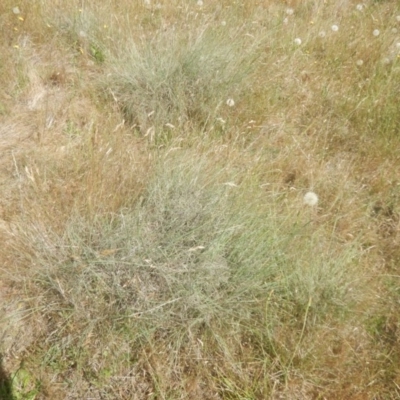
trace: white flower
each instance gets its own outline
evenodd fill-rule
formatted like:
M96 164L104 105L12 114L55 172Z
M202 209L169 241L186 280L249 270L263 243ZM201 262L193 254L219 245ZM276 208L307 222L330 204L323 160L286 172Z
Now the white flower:
M322 30L323 31L320 31L318 35L320 38L324 38L326 36L326 32Z
M332 25L331 28L332 31L337 32L339 29L338 25Z
M380 35L380 31L377 29L376 28L373 32L373 36L378 37Z
M358 11L362 11L363 9L363 5L361 4L357 4L356 8Z
M303 200L304 204L311 206L315 206L318 202L318 196L313 192L307 192L304 197Z
M204 3L203 2L202 0L198 0L197 2L197 6L202 7Z
M286 10L286 14L289 15L293 15L294 13L294 9L290 8L287 8Z
M358 66L362 66L364 62L362 61L364 60L360 59L356 61L356 65Z
M296 38L295 37L294 42L296 45L301 45L302 44L302 40L300 38Z
M233 107L235 105L235 101L231 98L229 98L226 102L226 103L229 107Z

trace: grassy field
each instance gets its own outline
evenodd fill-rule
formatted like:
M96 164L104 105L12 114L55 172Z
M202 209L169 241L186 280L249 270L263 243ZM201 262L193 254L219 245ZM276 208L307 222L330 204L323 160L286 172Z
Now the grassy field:
M124 0L0 1L0 303L0 400L79 399L210 399L233 400L400 399L400 5L397 1L332 1Z

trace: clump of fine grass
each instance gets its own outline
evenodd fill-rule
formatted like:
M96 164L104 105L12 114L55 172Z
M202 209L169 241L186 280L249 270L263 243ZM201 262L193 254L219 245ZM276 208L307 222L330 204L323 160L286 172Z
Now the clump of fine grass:
M215 121L218 109L226 106L227 99L238 96L245 90L245 81L252 69L252 64L258 56L257 52L258 44L250 42L239 28L232 31L210 24L202 27L178 33L170 27L165 31L157 31L151 41L128 41L119 52L118 56L112 64L112 68L104 89L107 95L117 103L129 123L145 134L155 130L156 137L168 136L167 132L174 128L193 127L203 129Z
M150 371L151 380L145 382L166 395L172 392L171 371L180 371L175 379L182 382L188 379L184 365L190 362L185 355L191 342L198 339L204 346L204 356L211 360L222 352L232 365L245 362L250 353L255 357L264 354L265 360L260 367L265 373L278 370L285 374L305 361L299 356L304 336L313 334L314 325L327 319L340 321L352 310L356 301L360 299L359 280L356 275L357 251L353 246L342 246L317 226L310 230L310 215L299 198L299 206L294 205L290 222L278 215L275 196L262 196L244 180L240 188L227 183L226 179L235 179L226 168L217 172L203 156L195 160L187 156L167 158L151 180L136 207L122 209L118 212L87 218L79 212L72 214L59 234L38 220L24 224L13 245L22 279L14 278L26 287L28 297L35 298L31 306L40 311L53 334L41 344L46 368L51 367L60 353L60 345L66 337L75 350L73 355L65 355L57 368L60 372L68 368L69 358L85 369L91 369L91 351L104 352L103 369L113 369L121 361L126 369L133 368L135 364L105 350L128 344L131 357L149 368L142 355L150 351L173 351L165 362L169 365L165 373ZM243 340L250 343L246 359L237 352ZM294 332L283 338L275 333L290 325ZM93 383L106 378L98 370L88 381ZM271 390L267 378L260 389L264 396ZM205 380L213 381L212 375L203 371ZM273 360L279 354L279 367Z

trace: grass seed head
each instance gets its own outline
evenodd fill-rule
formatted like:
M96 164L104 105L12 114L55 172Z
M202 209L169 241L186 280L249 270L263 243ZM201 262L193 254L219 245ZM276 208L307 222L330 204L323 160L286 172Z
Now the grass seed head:
M226 103L229 107L233 107L235 105L235 101L231 98L229 98L226 102Z
M319 201L317 194L313 192L307 192L304 196L303 200L304 204L311 206L314 206L318 204L318 199Z

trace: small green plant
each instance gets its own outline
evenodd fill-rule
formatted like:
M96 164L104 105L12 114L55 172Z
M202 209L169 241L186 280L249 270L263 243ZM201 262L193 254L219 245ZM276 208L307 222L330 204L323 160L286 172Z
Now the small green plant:
M25 368L21 367L13 374L11 379L13 391L13 396L9 399L20 400L35 400L40 392L41 385L39 381Z
M105 57L104 52L101 50L102 49L94 44L91 44L90 47L90 53L93 58L99 63L103 63L105 61Z

